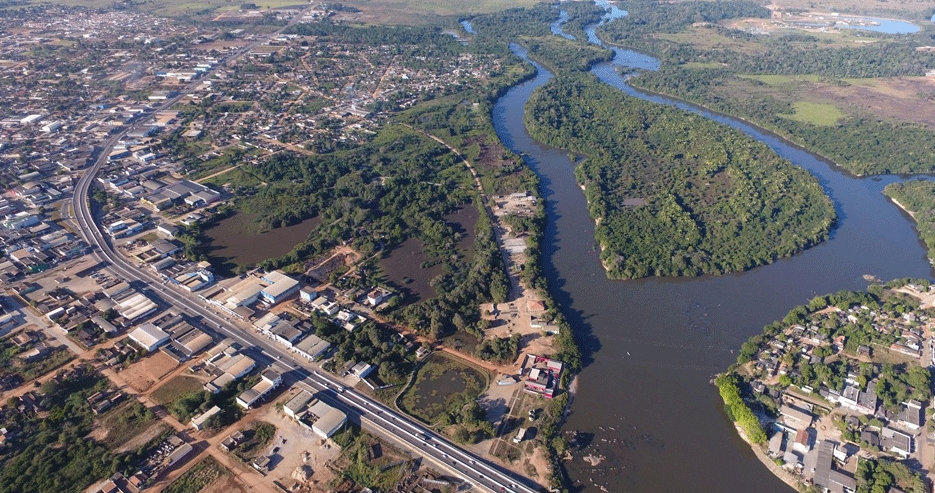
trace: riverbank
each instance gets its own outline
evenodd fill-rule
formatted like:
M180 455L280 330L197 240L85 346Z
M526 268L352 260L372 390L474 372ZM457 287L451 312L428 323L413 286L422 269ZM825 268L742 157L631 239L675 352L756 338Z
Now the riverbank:
M494 110L498 136L541 177L543 197L547 204L548 221L541 249L553 297L562 305L585 352L585 365L565 427L567 437L575 437L562 464L575 491L627 491L633 493L686 490L719 492L748 491L786 493L790 488L747 452L724 416L723 406L707 383L711 374L722 369L737 357L735 347L765 324L816 293L866 287L866 282L852 267L857 264L884 278L930 275L910 223L878 192L896 177L859 181L810 155L769 135L754 135L786 158L816 175L841 212L841 220L828 242L787 259L737 275L676 279L650 279L623 282L607 280L594 243L594 223L567 152L560 151L530 139L522 122L525 104L531 93L549 79L539 75L534 81L511 90ZM596 466L583 459L590 456L606 458ZM659 412L678 408L678 413Z
M930 286L927 280L900 280L874 286L866 292L846 291L815 297L806 305L795 306L782 320L767 325L762 333L743 343L736 363L716 380L740 435L772 473L791 485L790 481L830 488L832 481L854 491L858 480L873 483L858 467L858 460L906 469L892 484L905 490L928 491L922 478L933 465L928 446L911 447L903 451L892 440L924 444L933 373L928 366L934 332L917 299L926 297ZM908 282L923 294L910 298L905 297L900 287ZM838 465L822 464L819 455L833 453ZM812 405L808 396L820 393L823 404ZM749 434L751 428L759 437L751 441ZM763 430L770 436L765 450ZM724 392L727 384L734 393Z
M915 213L906 207L896 199L892 197L889 197L891 201L911 217L915 220L916 218Z
M781 468L775 461L767 456L762 447L751 443L741 427L735 424L735 428L740 438L750 446L751 450L759 461L774 475L780 479L793 489L800 491L804 489L804 484L794 476Z

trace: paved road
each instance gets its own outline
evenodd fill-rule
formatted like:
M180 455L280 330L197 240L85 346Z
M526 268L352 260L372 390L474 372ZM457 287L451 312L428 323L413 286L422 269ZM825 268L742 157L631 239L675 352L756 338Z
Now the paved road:
M352 420L359 420L364 427L373 429L381 435L391 437L405 448L420 451L423 456L449 472L487 491L531 493L541 491L541 487L527 478L506 470L458 447L402 414L396 412L339 383L333 378L295 361L291 353L254 332L228 324L223 317L196 299L166 286L153 274L138 268L116 252L95 222L90 209L89 192L95 177L107 161L107 156L128 129L124 129L107 140L98 158L79 180L72 201L72 208L79 230L93 250L92 255L110 263L109 269L138 287L146 294L162 304L201 318L209 328L224 336L236 340L246 348L255 348L270 360L274 358L298 380L323 393L324 400L346 411ZM185 95L186 91L166 102L160 108L169 108ZM242 51L239 56L247 52L248 48Z
M82 233L94 250L95 255L111 264L108 268L131 283L147 285L142 290L149 296L177 309L202 318L209 328L240 343L245 347L255 347L268 357L275 359L299 380L324 393L324 400L346 411L352 419L360 420L361 424L375 427L383 434L391 436L407 448L421 451L423 455L452 473L489 491L511 491L529 493L540 491L540 487L526 478L516 475L465 451L405 416L386 407L341 384L331 377L296 362L288 351L256 333L230 325L218 314L196 300L165 286L153 275L136 267L113 250L91 215L87 194L93 175L99 170L98 165L83 176L76 190L74 208Z

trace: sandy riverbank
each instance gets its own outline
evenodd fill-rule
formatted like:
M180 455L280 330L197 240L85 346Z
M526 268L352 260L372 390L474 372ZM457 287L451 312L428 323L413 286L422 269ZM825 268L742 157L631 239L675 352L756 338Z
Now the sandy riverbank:
M910 210L893 197L889 197L892 202L894 203L901 209L908 214L915 220L915 214L914 212Z

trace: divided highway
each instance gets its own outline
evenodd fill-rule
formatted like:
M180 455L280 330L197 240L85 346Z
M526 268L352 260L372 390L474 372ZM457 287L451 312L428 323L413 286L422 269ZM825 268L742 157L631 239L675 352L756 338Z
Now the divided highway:
M291 371L298 380L316 390L322 391L326 401L347 412L351 418L360 420L361 425L391 438L404 447L417 452L449 472L484 490L495 492L512 492L531 493L543 491L541 487L530 480L507 470L460 448L410 418L344 386L330 376L287 361L293 360L291 352L250 330L244 330L232 325L201 301L164 285L154 274L139 268L117 253L94 220L90 206L89 193L95 178L107 161L107 156L126 132L126 129L107 140L99 157L80 179L76 187L72 202L75 219L82 235L92 248L94 255L110 264L108 268L127 281L144 285L146 294L191 315L202 318L206 325L224 336L234 339L246 348L255 348ZM178 100L166 101L165 107L169 107Z

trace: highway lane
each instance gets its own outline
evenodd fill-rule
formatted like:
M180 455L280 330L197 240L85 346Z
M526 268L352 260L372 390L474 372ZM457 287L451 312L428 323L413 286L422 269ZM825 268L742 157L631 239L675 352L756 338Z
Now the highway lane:
M417 450L432 461L473 484L493 492L510 491L526 493L541 491L540 487L528 479L513 473L465 451L405 416L344 386L330 377L296 364L288 364L289 360L295 361L288 351L250 330L242 331L228 325L221 315L171 287L165 287L155 275L139 269L115 251L93 218L88 197L93 180L107 161L109 153L125 134L124 130L107 139L104 149L94 164L79 180L72 201L74 217L82 234L94 250L93 255L112 264L108 267L127 281L145 284L149 296L188 313L201 317L211 329L237 341L246 348L254 347L295 373L300 379L321 389L332 389L338 407L349 411L410 448ZM168 102L162 107L169 107L182 96L177 96L174 101Z
M330 389L333 403L391 437L473 484L494 492L508 491L526 493L541 491L541 487L526 478L506 470L462 449L405 416L344 386L331 377L298 363L288 350L250 330L241 330L228 324L221 315L195 299L162 284L155 275L137 268L116 251L95 222L90 208L89 195L94 179L106 163L110 152L126 134L130 126L117 132L103 143L103 149L94 163L79 180L72 198L73 219L98 259L109 262L109 268L129 282L135 281L146 285L146 294L163 303L202 318L210 329L233 339L246 348L256 348L263 354L295 374L302 381L320 390ZM151 110L146 114L170 108L202 83L198 80L191 83L177 95ZM220 60L219 66L240 58L262 41L258 41L247 46L236 54ZM298 17L272 35L274 37L296 22Z
M315 385L320 390L331 389L338 407L364 418L383 432L414 449L466 480L491 491L513 491L527 493L539 491L538 487L531 487L528 479L517 476L457 447L428 429L412 421L407 417L346 387L325 374L307 368L297 363L286 349L250 330L243 331L227 325L220 315L172 288L161 285L157 278L139 270L113 250L95 223L90 219L90 209L86 202L76 205L84 231L90 233L89 240L96 246L95 255L112 264L108 267L126 280L145 283L148 287L147 294L164 302L168 299L176 308L201 317L211 329L237 341L246 348L256 348L293 373L298 379Z
M99 228L93 221L88 202L79 200L75 205L76 215L89 242L95 246L95 255L111 264L109 268L128 281L145 283L148 287L148 295L174 306L179 309L201 317L211 329L237 341L246 348L255 347L268 356L275 358L278 364L293 372L301 380L315 383L321 389L331 389L341 408L359 414L386 433L412 448L416 449L462 478L491 491L512 491L529 493L540 490L527 479L520 477L461 449L405 416L344 386L332 378L298 364L290 364L293 356L286 349L250 330L243 331L230 326L217 313L170 287L164 287L156 277L138 269L112 249Z

